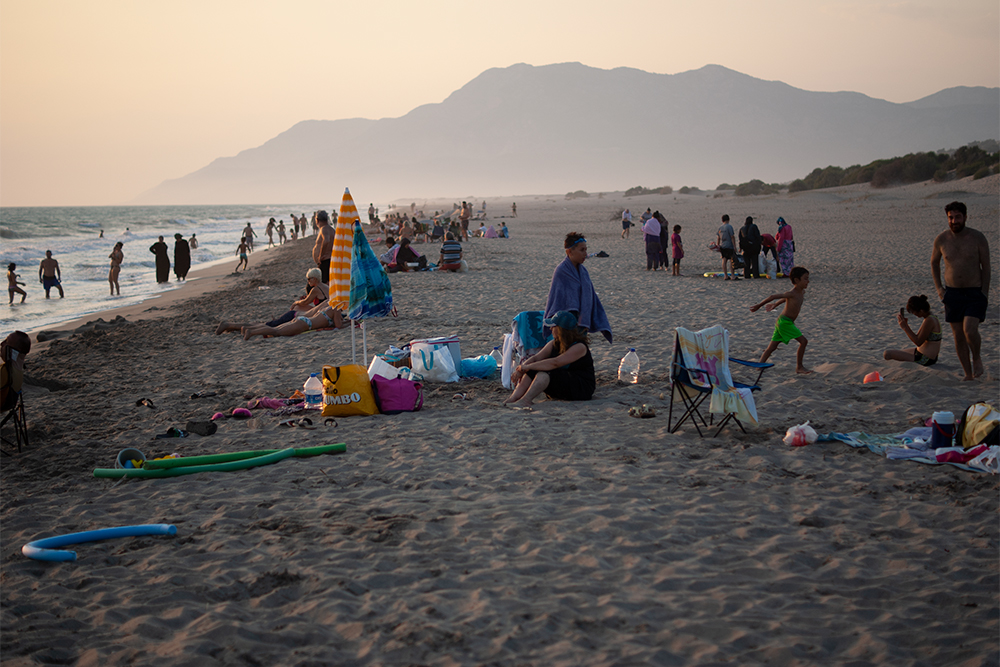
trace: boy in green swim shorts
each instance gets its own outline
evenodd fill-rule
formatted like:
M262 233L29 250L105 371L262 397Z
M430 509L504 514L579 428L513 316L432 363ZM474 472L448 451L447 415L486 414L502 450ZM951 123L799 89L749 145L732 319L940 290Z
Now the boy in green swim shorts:
M805 374L813 372L803 366L804 354L808 341L795 324L795 320L799 314L804 298L804 292L809 283L809 271L802 267L794 267L789 274L793 287L789 292L771 295L761 302L750 307L750 312L755 312L768 303L765 309L768 313L784 302L784 308L777 320L771 341L760 358L761 363L765 362L776 349L780 343L786 344L792 340L797 340L799 344L796 359L796 373Z

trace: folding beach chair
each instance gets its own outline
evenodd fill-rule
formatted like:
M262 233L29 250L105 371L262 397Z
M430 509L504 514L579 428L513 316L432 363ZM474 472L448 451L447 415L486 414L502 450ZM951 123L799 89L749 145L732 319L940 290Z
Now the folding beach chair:
M23 391L16 392L14 402L0 423L0 441L11 448L15 447L18 453L22 452L22 447L28 447L27 425L24 408ZM3 432L9 423L13 426L13 433L9 439ZM0 445L0 453L7 455L12 455L14 451L7 451Z
M728 356L728 331L717 325L697 332L676 328L673 358L671 364L671 377L673 384L668 415L668 431L674 434L688 419L703 438L699 422L707 428L714 423L714 414L725 414L714 436L718 436L729 421L733 420L745 434L742 419L758 423L753 393L760 390L759 383L764 371L774 364L745 361ZM730 361L758 372L752 384L734 382L729 369ZM683 406L683 411L676 423L672 423L675 399ZM710 399L708 421L702 413L701 409L706 399Z

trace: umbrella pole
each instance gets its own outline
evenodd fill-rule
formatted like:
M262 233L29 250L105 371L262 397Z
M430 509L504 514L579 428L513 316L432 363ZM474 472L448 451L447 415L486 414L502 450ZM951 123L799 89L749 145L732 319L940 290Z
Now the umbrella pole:
M361 327L362 331L363 347L363 352L364 364L367 368L368 364L367 353L367 330L364 322L362 319Z
M354 320L350 320L351 324L352 351L352 364L356 364L356 343L355 324Z

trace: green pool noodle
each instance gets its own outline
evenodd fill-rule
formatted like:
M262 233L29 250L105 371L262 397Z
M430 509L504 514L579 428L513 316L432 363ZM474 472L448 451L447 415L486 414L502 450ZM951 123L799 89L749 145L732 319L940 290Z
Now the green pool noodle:
M269 450L267 454L225 462L211 464L182 466L173 468L148 470L144 469L95 469L93 475L98 478L161 478L208 472L224 472L240 470L271 464L296 456L313 456L323 453L342 453L346 451L346 444L340 444L320 447L279 450ZM298 452L309 452L304 454Z
M186 457L181 457L170 459L148 460L144 462L143 469L151 470L224 463L273 454L284 450L274 449L268 449ZM295 457L303 457L342 453L346 452L346 443L295 449Z

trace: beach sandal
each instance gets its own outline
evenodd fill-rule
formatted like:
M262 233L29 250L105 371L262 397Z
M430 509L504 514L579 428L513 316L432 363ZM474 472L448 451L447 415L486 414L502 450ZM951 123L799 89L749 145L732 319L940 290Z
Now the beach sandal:
M210 436L218 431L218 425L213 421L189 421L186 425L185 430L191 433L194 433L204 437Z
M156 435L155 439L183 438L187 436L188 432L172 427L165 433Z
M146 398L143 398L136 401L135 406L146 406L151 408L155 408L155 407L152 401Z
M655 410L646 404L641 405L643 406L637 406L630 408L628 412L629 416L641 418L648 418L655 417Z
M331 417L324 420L324 426L327 427L331 427L331 423L333 428L340 426L334 418Z
M297 427L309 430L314 430L317 428L313 424L312 420L307 417L299 419L292 419L279 422L279 426Z
M457 393L452 397L451 401L462 401L469 400L467 394L465 393Z

